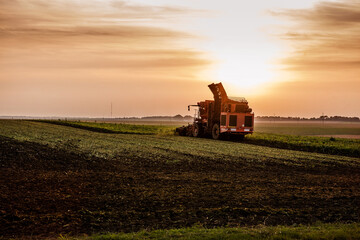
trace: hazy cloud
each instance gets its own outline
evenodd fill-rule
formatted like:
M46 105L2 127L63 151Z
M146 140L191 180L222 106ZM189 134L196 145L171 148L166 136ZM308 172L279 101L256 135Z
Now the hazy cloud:
M190 34L159 27L151 21L152 25L146 24L151 20L158 19L162 21L185 15L191 15L191 11L181 8L162 6L151 6L130 4L126 1L107 1L91 0L80 3L76 1L67 0L63 1L25 0L8 1L0 0L0 47L1 53L0 68L16 67L20 66L27 68L33 67L80 68L161 68L168 67L175 68L192 67L196 68L201 65L206 65L210 62L203 59L200 52L185 48L178 44L179 40L186 38L195 38Z
M254 106L260 106L258 111L266 115L278 113L295 116L301 112L303 116L319 116L323 113L331 115L359 116L359 111L357 106L360 101L360 78L360 1L344 0L340 1L322 1L307 9L287 9L270 13L273 15L288 20L278 36L287 43L291 50L279 61L283 69L283 80L268 86L268 92L260 99L254 99Z
M112 1L111 6L117 9L118 9L118 14L122 16L132 17L136 18L140 18L149 19L147 18L156 19L174 17L178 15L183 15L191 12L192 14L195 10L190 10L183 8L178 7L162 6L148 6L136 4L129 4L128 2L124 1Z
M174 12L181 14L187 13L187 10L173 8L129 5L123 1L110 2L104 1L88 1L86 5L78 6L74 1L54 1L32 0L18 0L16 1L2 1L0 7L0 25L1 37L17 36L23 34L25 37L30 35L63 37L77 35L85 35L125 37L126 38L131 37L135 38L140 37L189 37L187 33L182 33L160 28L139 25L138 18L148 22L149 18L164 18L172 16Z
M332 27L336 28L340 26L345 27L351 26L360 22L360 2L356 0L344 0L341 2L328 2L324 1L317 4L311 9L281 10L283 11L271 11L272 14L276 16L285 16L295 21L300 21L304 23L309 27L316 29L320 29L322 25L328 28Z
M165 23L198 14L183 8L160 6L135 5L127 1L95 0L80 1L74 0L0 0L0 115L44 115L103 116L108 114L107 107L111 100L114 104L114 114L135 115L158 114L175 114L179 112L173 106L181 106L191 87L199 84L199 74L209 63L202 52L186 47L185 41L197 39L188 33L165 28Z
M287 69L303 71L311 70L322 70L326 69L327 71L360 67L360 1L345 0L341 2L321 2L317 4L311 9L289 10L284 10L276 12L272 12L273 15L284 17L291 19L296 25L291 27L297 31L293 30L283 33L280 37L291 42L295 47L295 52L281 62L289 67Z

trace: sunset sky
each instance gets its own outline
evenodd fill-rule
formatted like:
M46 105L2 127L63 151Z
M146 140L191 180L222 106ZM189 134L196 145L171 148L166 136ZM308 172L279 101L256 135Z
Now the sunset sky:
M308 117L324 115L360 116L360 0L325 1L307 0L298 1L268 0L241 1L237 0L212 1L200 0L137 0L131 1L107 0L0 0L0 116L53 116L110 117L110 103L113 104L113 117L188 114L186 105L213 98L207 84L221 81L230 96L242 96L247 98L256 115L271 115Z

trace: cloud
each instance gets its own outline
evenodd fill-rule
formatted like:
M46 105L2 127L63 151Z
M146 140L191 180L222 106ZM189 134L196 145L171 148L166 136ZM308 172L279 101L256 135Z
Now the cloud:
M100 2L92 1L88 1L87 5L83 5L79 6L72 1L54 1L32 0L2 1L0 8L0 29L2 38L12 36L17 37L36 36L45 35L45 37L64 37L78 35L89 36L101 36L106 37L111 36L128 38L147 37L189 37L189 34L183 33L161 28L160 27L139 25L138 19L148 21L152 18L164 18L173 16L175 12L179 14L185 14L189 11L167 7L137 6L130 5L123 1L115 1L111 2L105 1Z
M133 5L125 1L105 1L93 0L85 1L81 4L77 1L65 0L61 1L29 0L20 0L12 1L0 0L0 49L1 55L0 68L71 68L117 68L121 69L148 68L195 68L209 64L208 60L203 59L201 52L189 49L178 43L185 39L193 39L197 37L187 33L157 26L155 20L164 21L178 17L193 14L188 9L164 6Z
M285 41L290 50L278 61L282 69L282 80L267 86L267 91L262 98L253 100L253 108L263 115L279 114L283 116L320 116L322 112L328 115L358 116L360 112L357 105L360 101L360 80L360 1L342 0L340 1L323 1L307 9L286 9L270 12L274 16L287 19L286 26L281 28L281 33L275 36Z
M360 1L345 0L340 2L321 2L317 4L311 9L283 10L276 12L270 12L275 16L285 17L291 20L294 24L289 31L280 34L280 37L291 43L295 50L291 55L281 61L282 64L286 65L286 69L300 71L327 70L327 71L356 69L360 68Z
M95 0L0 0L0 115L41 115L106 116L108 103L112 101L122 115L177 114L179 109L186 111L185 105L190 99L196 102L196 97L203 92L207 92L206 88L194 87L204 84L198 75L211 63L202 52L189 47L188 42L199 39L191 34L164 27L169 23L196 15L198 11L175 7L163 6L154 6L134 4L129 1ZM118 111L114 107L114 114Z
M59 28L57 27L23 27L0 29L1 34L0 39L17 38L26 39L34 43L37 41L42 44L41 40L44 39L50 42L56 42L60 40L63 42L67 41L71 41L71 44L76 44L73 39L77 37L83 38L79 41L82 45L85 42L92 41L92 38L86 39L88 37L97 37L101 38L106 42L110 40L112 42L121 42L124 40L135 40L148 41L155 38L158 41L162 41L179 38L188 38L193 37L189 34L155 27L153 27L118 25L114 26L112 25L100 26L102 27L92 26L68 26Z
M117 13L122 16L133 17L133 18L156 19L160 19L184 15L184 14L193 13L194 11L195 10L190 10L182 7L160 6L149 6L136 4L129 4L128 2L124 1L112 1L111 6L117 9Z
M64 51L53 58L52 53L44 53L34 56L31 52L27 54L22 53L22 57L4 58L0 58L0 66L4 69L14 68L31 69L87 69L112 69L134 71L141 69L142 72L149 71L156 71L158 75L162 71L164 75L169 74L170 69L178 69L178 72L200 68L211 64L210 61L196 57L198 53L193 51L171 50L138 51L124 52L119 51L113 52L95 51L91 53L84 53L80 51L80 55L72 49L68 51Z
M275 11L270 12L275 16L285 16L295 21L300 21L304 24L315 29L320 29L321 26L324 26L328 28L346 27L351 26L360 22L360 2L351 0L344 0L341 2L326 2L326 1L318 3L311 9L303 9Z

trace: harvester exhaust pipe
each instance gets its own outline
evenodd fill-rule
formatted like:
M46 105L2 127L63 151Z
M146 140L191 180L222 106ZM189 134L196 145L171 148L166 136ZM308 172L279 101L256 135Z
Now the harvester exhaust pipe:
M192 106L195 107L199 107L199 105L188 105L188 111L190 111L190 107Z

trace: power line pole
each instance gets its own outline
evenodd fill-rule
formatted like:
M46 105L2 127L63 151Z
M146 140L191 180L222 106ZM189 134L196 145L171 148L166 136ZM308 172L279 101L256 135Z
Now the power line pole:
M111 103L111 119L112 117L112 101Z

